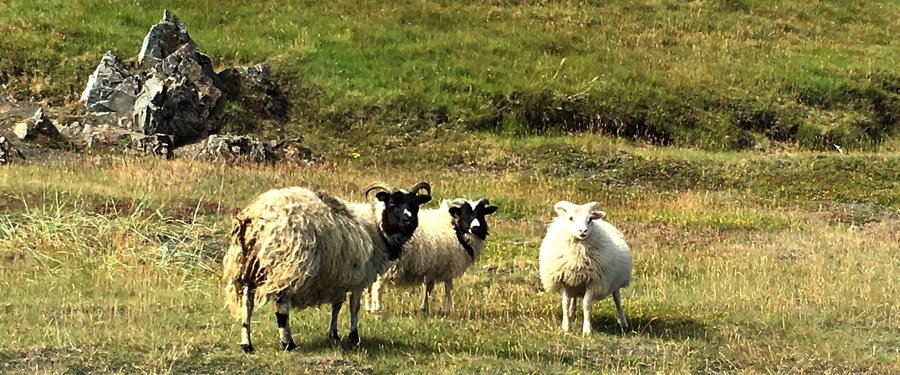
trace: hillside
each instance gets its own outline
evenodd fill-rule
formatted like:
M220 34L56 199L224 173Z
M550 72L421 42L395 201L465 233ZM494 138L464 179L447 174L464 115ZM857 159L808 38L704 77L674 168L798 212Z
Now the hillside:
M900 5L896 1L788 3L768 0L563 2L519 1L464 2L458 1L417 2L389 5L349 1L292 3L107 1L5 1L0 6L0 81L7 93L61 104L75 100L102 53L108 49L134 59L144 34L167 6L187 23L193 37L219 66L269 61L289 91L293 108L290 122L254 129L240 113L235 114L234 130L305 132L308 128L337 129L362 126L377 130L398 124L411 129L446 124L459 128L520 134L590 130L651 143L712 149L772 148L776 145L824 150L837 143L849 150L869 149L885 143L893 150L900 117L900 47L894 35L900 35Z

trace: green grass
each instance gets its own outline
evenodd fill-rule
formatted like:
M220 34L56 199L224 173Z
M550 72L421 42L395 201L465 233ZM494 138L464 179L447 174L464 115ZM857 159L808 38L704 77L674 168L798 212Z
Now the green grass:
M663 149L632 148L609 141L600 157L624 163L598 181L581 174L562 176L542 172L565 159L523 162L524 169L498 170L487 164L460 170L398 158L389 162L355 159L314 167L230 167L184 161L169 162L103 157L40 165L5 166L0 172L0 289L7 291L0 298L7 334L0 337L0 371L15 373L185 373L259 373L300 372L325 373L590 373L601 370L616 373L842 373L853 372L892 373L900 371L898 303L900 255L900 189L896 155L825 156L808 154L768 156L746 153L696 153ZM483 259L456 283L456 314L449 317L415 314L420 291L388 289L383 317L362 314L362 344L359 348L330 345L324 337L329 312L323 307L293 313L292 320L298 352L278 352L272 305L263 306L254 317L257 354L245 355L238 350L239 326L225 310L219 277L231 212L270 187L300 184L329 189L351 198L371 179L405 184L409 166L418 167L413 179L433 181L437 196L486 196L502 207L492 220L492 234ZM595 305L591 316L597 332L589 338L560 333L558 297L541 291L537 273L537 249L556 200L601 201L610 221L623 230L635 252L634 284L624 292L625 306L635 332L620 334L608 299ZM523 154L531 154L529 147L583 147L581 139L526 138ZM484 153L520 158L500 141L485 139ZM448 154L427 144L406 149L407 155ZM833 183L839 170L854 183Z
M303 132L307 126L343 129L361 127L379 132L398 123L418 128L443 124L513 134L592 131L661 144L688 145L711 149L770 148L777 142L809 149L831 149L833 142L854 150L893 145L900 116L900 72L897 68L900 6L894 1L820 1L803 3L760 0L561 2L534 1L363 3L352 1L308 2L112 1L108 2L42 0L0 3L0 82L8 85L6 91L23 96L34 95L57 103L76 99L104 50L112 50L127 58L135 58L146 30L160 18L162 9L167 7L186 22L193 37L219 66L269 61L291 97L293 119L284 125L264 125L272 131Z

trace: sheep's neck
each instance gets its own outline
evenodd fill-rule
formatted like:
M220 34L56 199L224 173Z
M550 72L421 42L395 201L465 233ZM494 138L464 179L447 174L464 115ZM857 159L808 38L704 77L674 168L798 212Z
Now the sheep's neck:
M464 237L464 232L460 231L458 227L454 226L454 231L457 239L460 244L473 261L475 260L475 251L472 247Z

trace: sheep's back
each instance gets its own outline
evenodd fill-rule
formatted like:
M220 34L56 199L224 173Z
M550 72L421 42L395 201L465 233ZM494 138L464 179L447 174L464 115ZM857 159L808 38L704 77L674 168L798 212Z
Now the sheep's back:
M285 188L264 193L242 213L251 220L244 237L255 241L254 251L262 276L257 288L257 298L263 298L285 291L290 297L293 306L302 307L343 300L347 291L365 283L367 279L374 280L374 272L367 272L367 264L371 258L373 244L365 229L343 202L327 195L300 188Z

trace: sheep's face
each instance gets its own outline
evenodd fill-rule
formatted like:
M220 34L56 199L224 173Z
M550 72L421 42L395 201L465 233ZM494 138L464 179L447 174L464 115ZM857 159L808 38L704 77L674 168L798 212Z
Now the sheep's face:
M592 221L601 219L605 217L605 212L601 211L599 203L595 202L591 202L581 205L577 205L567 201L561 201L555 204L554 208L558 216L557 220L568 224L566 227L572 236L578 240L582 240L588 237L593 229Z
M449 208L449 212L452 218L452 222L457 229L464 233L470 233L484 240L488 234L488 223L485 216L495 213L499 207L490 205L487 199L483 199L476 201L466 201L455 204Z
M381 228L385 236L393 240L395 244L400 246L412 236L418 225L418 213L420 205L427 203L432 199L430 195L420 195L415 191L411 192L401 189L390 192L380 192L376 194L376 199L384 204L384 209L382 213ZM399 249L397 251L391 250L390 259L398 259L400 255Z

